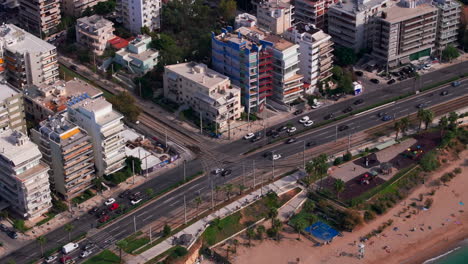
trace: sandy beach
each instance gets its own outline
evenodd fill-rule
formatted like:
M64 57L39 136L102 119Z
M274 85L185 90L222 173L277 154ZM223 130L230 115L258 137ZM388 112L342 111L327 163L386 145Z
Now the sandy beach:
M420 263L445 252L462 240L468 237L468 193L466 189L468 185L468 150L459 154L460 159L452 160L448 157L449 162L430 175L425 184L418 187L405 199L386 213L375 220L358 228L353 233L344 233L344 237L338 237L329 245L314 247L313 242L305 238L300 241L297 240L297 234L293 232L283 232L285 238L278 242L269 240L261 242L256 240L253 247L239 246L236 253L230 258L233 263L286 263L290 264L295 263L384 263ZM360 238L378 227L389 219L393 219L393 225L384 230L380 235L370 238L365 244L365 258L360 260L356 258L357 246ZM432 180L440 178L444 173L453 171L457 167L462 168L462 173L458 175L447 184L436 187L430 185ZM419 194L424 194L424 200L429 197L435 201L429 210L419 210L408 206L418 200ZM418 210L416 214L407 219L408 213L399 214L403 209L409 207L409 211ZM430 197L428 193L435 189L435 194Z

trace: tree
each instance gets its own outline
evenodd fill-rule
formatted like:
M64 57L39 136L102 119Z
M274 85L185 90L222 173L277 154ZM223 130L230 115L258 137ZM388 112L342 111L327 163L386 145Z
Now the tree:
M115 0L107 0L109 1L101 2L100 2L94 6L94 12L99 15L106 15L114 11L115 10L116 4Z
M234 253L238 252L237 251L237 247L239 243L240 242L236 239L233 239L232 242L234 246Z
M395 123L394 121L394 129L396 134L395 135L395 140L399 139L398 138L398 136L401 131L401 123L400 121L396 121Z
M343 180L339 179L337 179L334 183L334 188L337 196L339 199L339 194L344 191L345 187L345 182Z
M165 226L164 224L163 231L163 237L166 237L170 235L172 230L171 231L171 227L167 224Z
M95 13L94 12L92 8L88 6L83 12L82 15L84 17L91 16Z
M432 171L436 169L440 166L440 164L437 158L435 151L431 151L422 156L424 157L422 157L419 162L419 163L421 167L424 171L428 172Z
M424 109L420 109L419 111L418 109L417 115L418 121L419 119L419 124L418 131L420 131L422 126L422 124L424 120L424 116L425 114Z
M41 257L44 257L44 248L43 248L45 244L47 241L47 240L44 236L40 236L36 238L36 240L40 246L41 250Z
M446 129L448 129L449 125L449 120L447 116L443 116L439 121L439 126L441 135L441 139L442 138Z
M154 192L153 188L147 188L145 191L148 196L151 197L153 196Z
M262 225L258 225L256 229L258 238L261 240L263 240L263 235L266 231L265 227Z
M424 110L423 120L425 124L425 130L427 130L429 126L429 124L433 121L434 117L434 112L433 112L430 110Z
M312 161L307 164L306 165L306 171L312 176L314 180L320 180L320 189L321 187L322 183L321 179L327 175L328 170L329 166L328 161L326 154L322 154L312 159Z
M220 13L225 20L226 21L230 21L234 19L236 14L237 8L236 1L232 0L221 0L218 7Z
M225 185L224 186L224 190L226 193L228 201L229 199L230 201L230 196L232 191L234 187L233 184L227 184Z
M122 113L128 121L133 122L133 123L137 121L138 117L141 112L141 110L136 104L135 98L129 93L127 92L122 92L118 94L108 99L108 100L116 109L118 111Z
M303 230L308 226L308 222L307 221L304 217L303 214L297 214L292 218L290 222L292 226L298 234L298 238L300 241L300 235Z
M68 223L64 225L64 229L68 232L69 240L70 243L71 241L71 233L74 229L74 226L72 224Z
M273 226L273 224L274 218L275 220L278 215L278 209L276 208L270 208L270 210L268 212L268 219L270 219Z
M250 247L251 245L251 241L255 236L255 230L252 228L248 228L246 232L246 235L248 239L248 243Z
M119 249L119 255L120 263L122 263L122 249L126 247L127 247L128 243L126 240L121 240L117 242L116 245Z
M449 129L451 130L455 130L457 127L457 122L459 118L459 115L455 112L450 112L448 117L449 125Z
M239 191L239 195L242 195L243 191L247 188L245 185L241 184L238 186Z
M141 159L132 156L128 156L125 160L126 167L136 174L141 174L142 170L142 166L141 168L142 163Z
M343 155L343 161L344 161L346 162L351 160L352 159L352 155L349 151L347 152Z
M68 210L68 206L63 201L55 199L52 199L52 207L55 212L60 213Z
M275 234L276 234L277 238L278 241L280 239L279 235L279 231L280 232L283 225L283 223L278 219L276 218L272 220L272 229Z
M201 206L202 200L201 196L197 196L194 200L196 204L196 208L198 211L200 204Z
M102 183L102 179L101 177L97 177L93 179L92 182L94 186L98 192L102 191L103 186Z
M400 120L401 130L401 132L404 133L406 132L410 125L410 121L408 117L405 117Z
M337 64L341 66L346 66L350 65L355 64L357 60L357 56L353 49L352 48L342 47L339 46L334 49L334 53L336 61Z
M453 45L449 44L442 52L442 58L444 61L448 61L450 62L454 59L458 58L460 55L458 51Z

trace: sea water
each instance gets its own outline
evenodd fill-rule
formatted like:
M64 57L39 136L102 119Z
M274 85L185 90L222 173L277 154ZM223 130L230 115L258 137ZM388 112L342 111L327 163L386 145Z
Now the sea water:
M428 260L423 263L426 264L468 264L468 239L466 239L454 248L441 255L434 258Z

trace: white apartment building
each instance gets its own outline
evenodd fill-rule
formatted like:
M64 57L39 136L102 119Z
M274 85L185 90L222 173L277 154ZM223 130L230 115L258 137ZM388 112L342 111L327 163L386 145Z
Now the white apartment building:
M438 22L437 26L436 47L436 52L440 55L443 50L450 44L457 47L457 43L456 45L460 25L461 9L461 4L454 0L434 0L433 3L438 9Z
M288 2L284 2L278 0L274 1L266 1L260 2L257 6L257 26L262 29L270 32L274 34L281 34L289 28L290 28L293 23L293 8L295 7Z
M203 119L211 123L215 123L221 128L227 127L229 120L235 120L241 117L243 110L241 103L241 92L239 88L232 85L229 78L215 71L210 69L204 64L191 62L172 65L165 66L164 79L164 96L169 99L180 104L185 104L201 115Z
M161 10L161 0L117 0L117 6L116 10L119 17L124 26L134 34L141 34L141 27L148 27L152 31L156 30L160 28Z
M92 181L95 177L93 148L91 139L85 131L76 125L67 120L64 115L57 115L41 122L37 128L31 130L31 136L33 141L38 145L42 155L42 161L47 164L50 168L49 172L50 178L51 189L60 194L64 199L69 200L79 195L92 186Z
M331 35L333 42L337 45L354 49L355 52L359 52L362 49L371 47L372 43L372 39L371 37L373 33L372 18L379 14L378 13L394 3L389 0L350 0L348 1L342 1L331 7L330 8L327 13L328 21L328 34Z
M331 70L333 66L333 43L331 40L331 36L325 33L311 24L299 22L284 33L285 38L299 45L299 74L303 75L304 77L303 81L309 85L304 88L304 92L311 95L315 90L319 81L322 81L332 76Z
M108 44L108 41L114 37L114 30L113 23L99 15L93 15L88 17L82 17L77 20L75 28L76 30L76 40L79 44L89 48L93 52L97 55L102 55Z
M36 145L28 139L26 135L18 131L8 130L0 133L0 198L10 204L11 209L26 219L35 219L45 213L52 207L49 184L49 178L48 173L49 167L41 161L41 153Z
M237 29L241 27L251 27L256 26L257 20L256 16L252 15L248 13L243 13L241 14L240 14L235 17L234 28L235 29Z
M18 91L3 81L0 75L0 133L6 130L17 130L26 133L26 126L25 115L23 105L23 95Z
M139 75L143 75L150 71L157 65L158 61L159 53L157 50L150 48L150 45L152 41L151 37L146 35L139 35L133 40L132 40L126 48L123 48L116 52L114 59L115 62L127 68L131 72Z
M71 121L84 129L92 139L94 154L95 165L97 170L96 174L99 178L105 174L108 175L119 170L124 167L124 162L126 157L125 152L125 141L122 135L124 128L122 120L123 115L112 109L112 104L106 101L103 97L93 99L87 99L79 102L73 105L68 107L68 116Z
M88 7L92 8L100 2L103 2L107 0L62 0L61 7L63 12L67 15L75 17L80 17L84 10L85 11Z
M60 5L61 0L20 0L20 5L19 16L21 27L27 31L42 39L46 39L53 34L57 33L57 26L59 25L61 20Z
M21 89L27 85L39 85L45 83L51 83L58 79L59 75L56 47L11 24L0 25L0 60L4 61L6 72L6 78L9 83L15 87Z

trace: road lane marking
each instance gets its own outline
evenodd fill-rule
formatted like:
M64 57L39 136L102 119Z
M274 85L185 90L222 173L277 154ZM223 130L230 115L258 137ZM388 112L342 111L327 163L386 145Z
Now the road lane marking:
M152 216L153 215L149 216L143 219L142 221L145 221L152 217Z
M149 211L145 211L142 213L137 215L137 217L139 217L147 213Z

